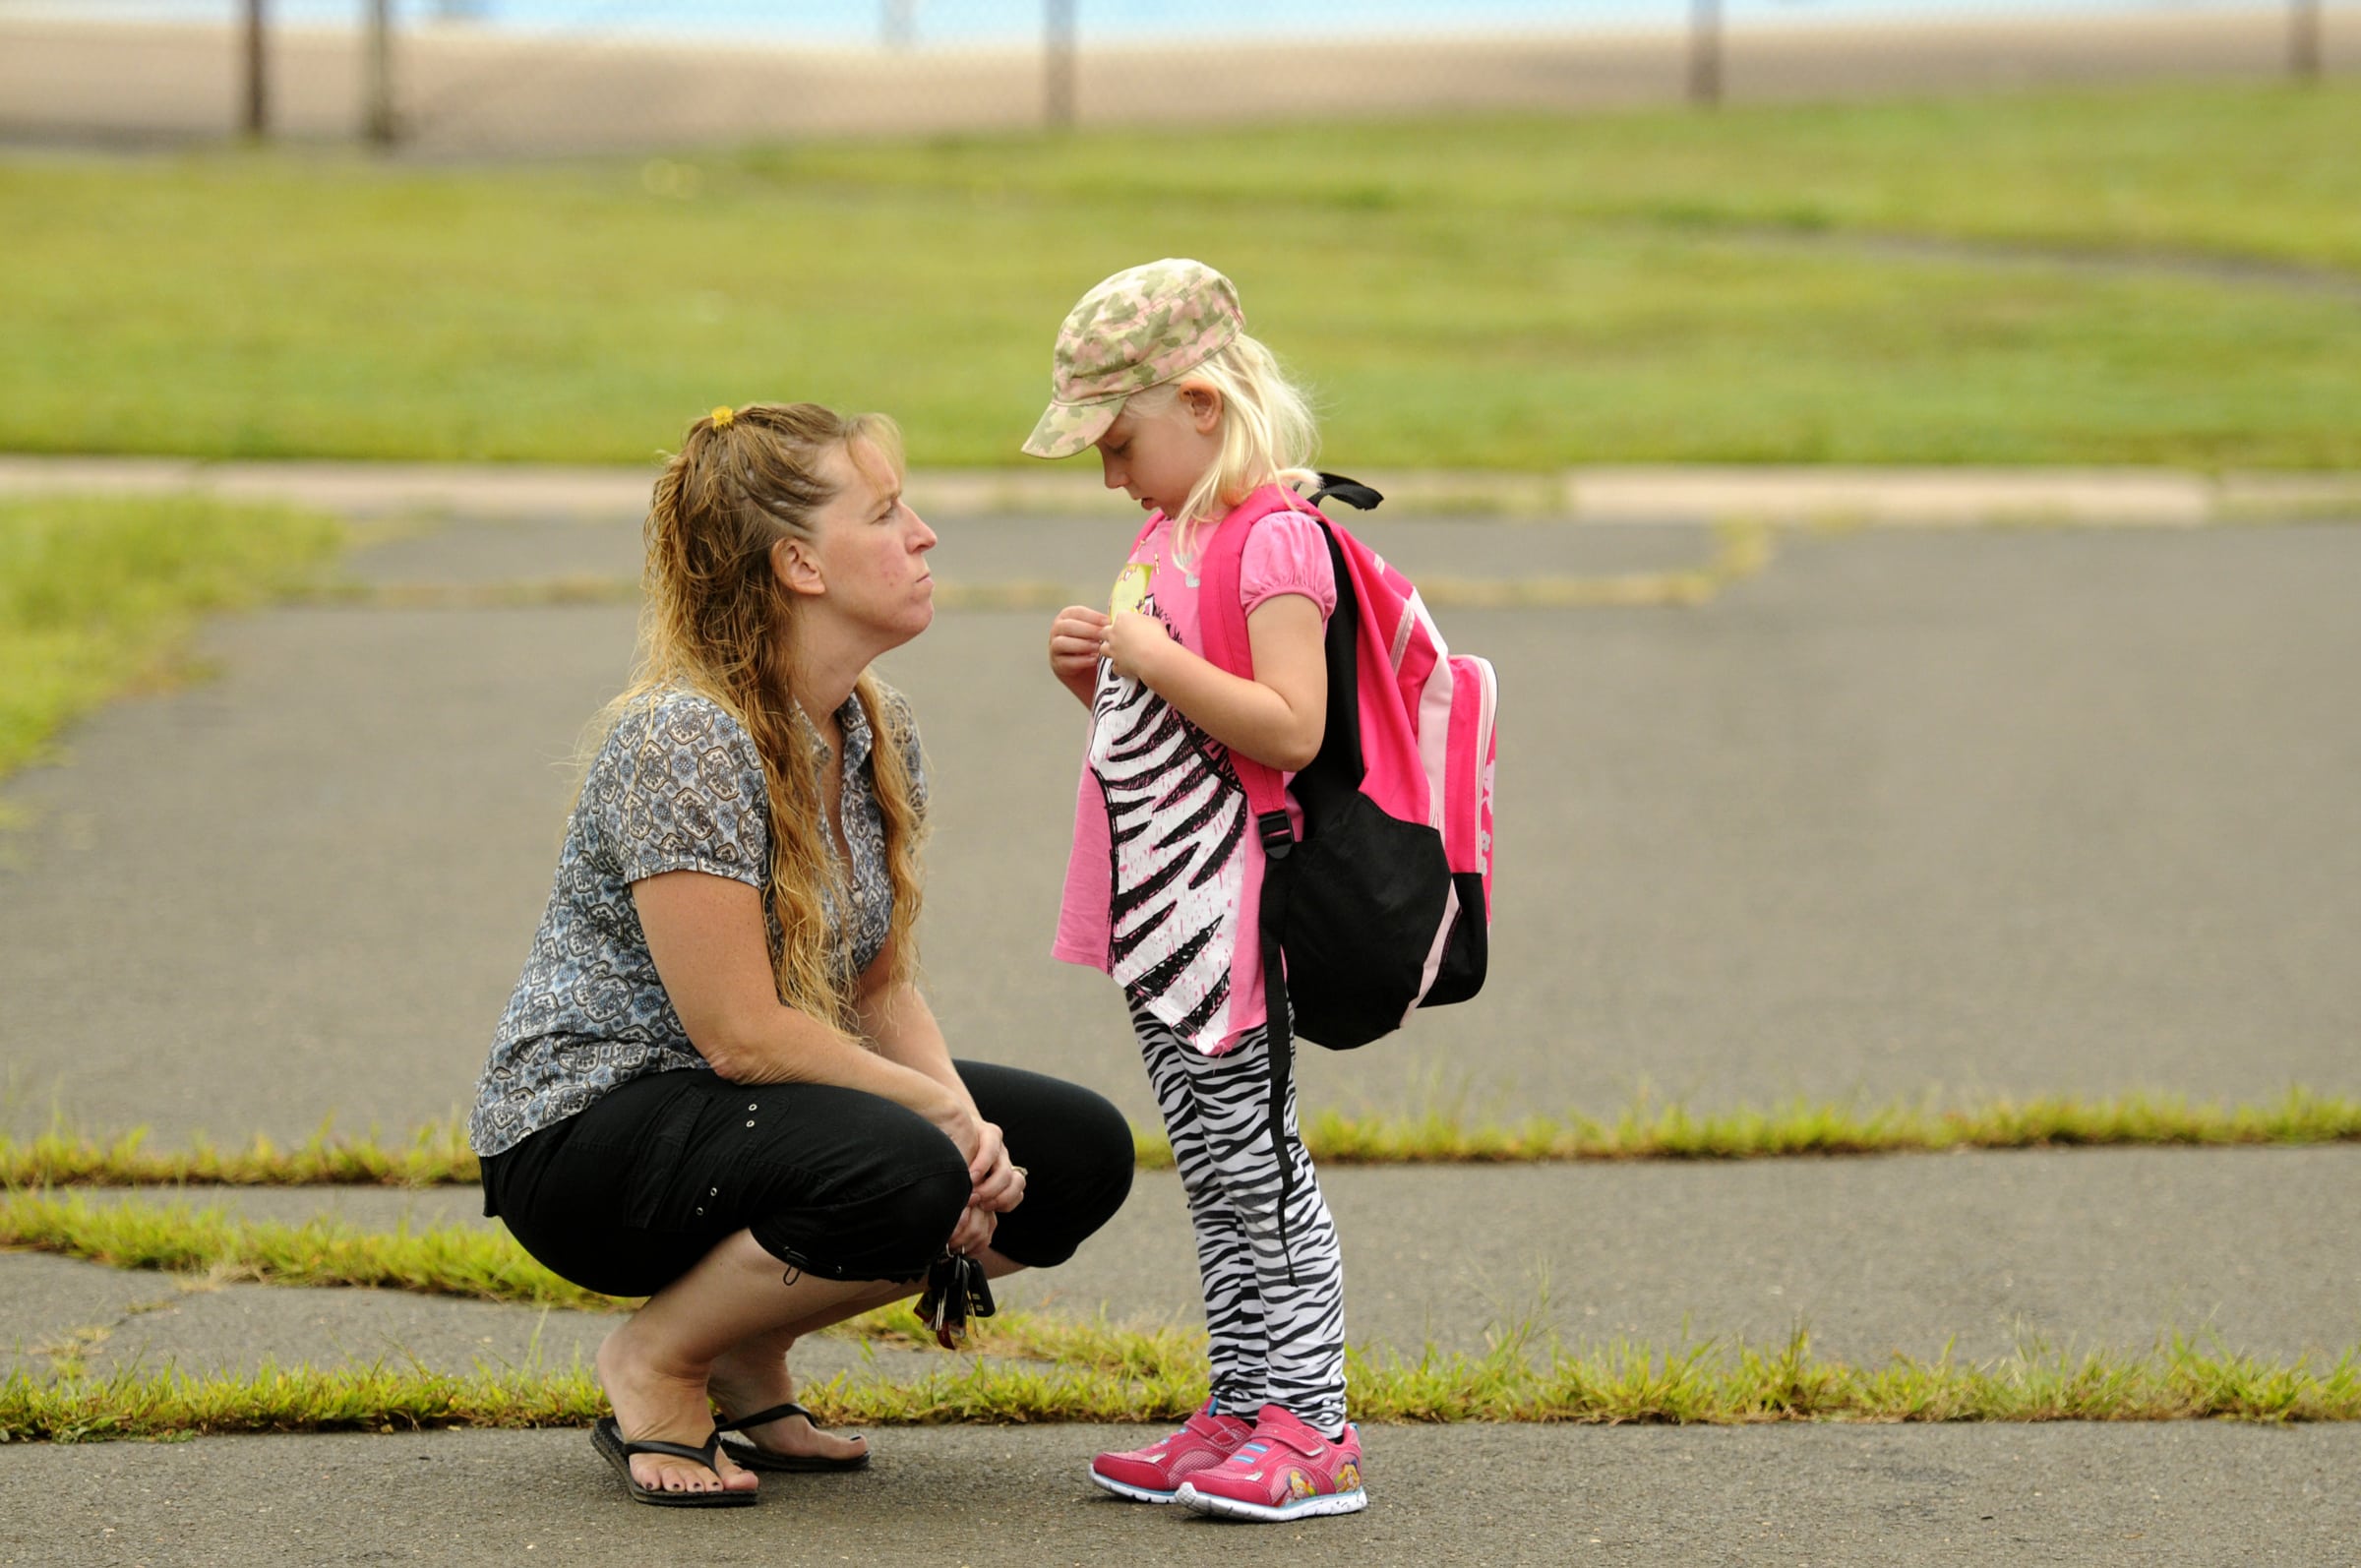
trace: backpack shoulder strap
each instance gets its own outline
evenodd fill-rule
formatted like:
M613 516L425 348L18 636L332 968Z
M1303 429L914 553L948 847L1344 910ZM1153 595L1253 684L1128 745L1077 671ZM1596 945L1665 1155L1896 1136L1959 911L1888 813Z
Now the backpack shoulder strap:
M1226 515L1207 541L1200 569L1199 626L1209 662L1232 674L1251 680L1253 668L1246 615L1241 602L1241 580L1243 550L1254 524L1274 513L1292 511L1305 513L1326 524L1318 511L1282 484L1273 483L1255 491ZM1285 809L1285 789L1280 772L1235 752L1231 755L1247 795L1249 809L1257 818Z
M1286 1156L1284 1127L1287 1098L1292 1081L1293 1036L1284 948L1294 877L1291 856L1295 843L1281 772L1234 751L1230 758L1241 779L1266 858L1258 919L1266 1018L1265 1039L1269 1059L1268 1127L1272 1153L1280 1173L1279 1242L1291 1284L1295 1280L1286 1216L1295 1178L1294 1163ZM1263 518L1282 511L1303 512L1326 524L1317 510L1282 484L1261 487L1228 514L1207 543L1200 569L1199 626L1209 661L1232 674L1250 679L1253 671L1249 634L1241 590L1242 553L1252 527Z

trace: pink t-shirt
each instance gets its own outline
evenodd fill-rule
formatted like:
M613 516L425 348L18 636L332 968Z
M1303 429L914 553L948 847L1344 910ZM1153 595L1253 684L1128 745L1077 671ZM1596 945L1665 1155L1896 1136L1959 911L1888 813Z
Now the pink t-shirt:
M1243 790L1228 752L1149 689L1101 661L1054 956L1112 974L1135 1009L1144 1009L1205 1055L1221 1055L1265 1020L1258 923L1264 857ZM1306 513L1282 512L1259 520L1248 536L1241 560L1241 598L1247 613L1270 598L1293 592L1314 600L1326 621L1337 593L1325 533ZM1159 515L1136 546L1117 586L1117 598L1158 618L1183 647L1204 657L1196 580L1172 561L1173 524ZM1201 524L1193 543L1200 554L1213 528Z

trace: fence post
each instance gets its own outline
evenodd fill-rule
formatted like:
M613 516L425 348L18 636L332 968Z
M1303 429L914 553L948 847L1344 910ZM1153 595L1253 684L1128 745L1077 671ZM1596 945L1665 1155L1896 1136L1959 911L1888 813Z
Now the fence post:
M1719 104L1723 94L1723 31L1720 0L1692 0L1691 43L1688 84L1689 100L1695 104L1709 106Z
M370 145L388 150L396 142L397 130L394 99L391 0L368 0L364 135Z
M269 134L269 103L267 62L267 24L265 0L245 0L244 14L243 82L243 129L250 138L261 139Z
M1076 0L1045 0L1045 121L1051 129L1069 129L1075 121L1075 20Z
M2323 29L2322 0L2291 0L2290 63L2292 75L2299 81L2316 82L2323 76Z
M915 0L882 0L882 7L880 35L882 47L891 52L904 52L911 48L915 40Z

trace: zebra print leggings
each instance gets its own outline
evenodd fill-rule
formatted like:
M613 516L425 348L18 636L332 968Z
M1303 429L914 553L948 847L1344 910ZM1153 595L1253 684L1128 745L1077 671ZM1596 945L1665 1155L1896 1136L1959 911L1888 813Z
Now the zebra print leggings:
M1277 1404L1322 1432L1336 1432L1346 1420L1342 1260L1335 1228L1301 1137L1293 1082L1289 1085L1284 1127L1286 1156L1295 1171L1282 1251L1278 1219L1279 1170L1268 1127L1269 1055L1263 1031L1254 1031L1222 1057L1203 1056L1144 1011L1131 1017L1190 1205L1210 1340L1213 1392L1224 1408L1249 1415L1264 1404Z

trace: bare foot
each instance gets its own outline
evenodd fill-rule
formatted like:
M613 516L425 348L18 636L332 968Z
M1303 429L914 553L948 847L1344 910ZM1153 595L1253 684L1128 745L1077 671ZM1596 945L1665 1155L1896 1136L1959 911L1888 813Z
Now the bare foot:
M694 1447L702 1446L713 1432L706 1385L697 1380L664 1372L638 1350L629 1320L606 1337L594 1358L599 1381L615 1411L618 1427L627 1442L663 1441ZM634 1455L631 1460L632 1476L642 1487L673 1492L748 1491L759 1484L757 1477L733 1463L725 1453L717 1453L715 1467L663 1455Z
M792 1401L796 1396L781 1345L766 1340L726 1354L713 1364L710 1381L711 1394L728 1417L749 1414ZM854 1460L868 1452L865 1437L822 1431L802 1416L740 1429L742 1436L773 1455L840 1461Z

